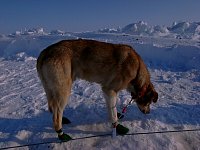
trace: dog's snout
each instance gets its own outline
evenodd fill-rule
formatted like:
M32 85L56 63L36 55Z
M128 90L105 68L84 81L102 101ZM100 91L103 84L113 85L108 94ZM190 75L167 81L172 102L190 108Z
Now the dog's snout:
M145 109L141 111L145 114L149 114L150 113L150 109Z
M140 111L145 114L149 114L150 113L150 109L149 105L145 106L144 106L137 104Z

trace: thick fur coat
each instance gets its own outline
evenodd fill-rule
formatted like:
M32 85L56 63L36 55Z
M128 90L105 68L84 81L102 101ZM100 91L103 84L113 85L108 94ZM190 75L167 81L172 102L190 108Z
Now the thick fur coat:
M143 113L148 113L150 104L152 101L156 102L158 96L153 86L150 81L150 75L142 59L135 51L132 47L126 45L106 43L92 40L84 40L81 39L77 40L67 40L61 41L48 47L42 51L37 61L37 70L46 93L49 109L53 114L53 121L56 132L62 128L62 119L63 111L68 101L73 81L79 78L89 81L99 83L102 87L105 96L109 117L111 122L114 123L118 121L117 114L116 103L117 93L124 88L131 92L133 98L135 98L139 108Z

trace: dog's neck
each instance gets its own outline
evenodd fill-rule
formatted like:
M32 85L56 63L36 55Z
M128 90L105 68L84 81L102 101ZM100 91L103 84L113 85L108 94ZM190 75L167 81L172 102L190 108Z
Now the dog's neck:
M140 98L144 96L147 90L148 86L149 85L143 84L145 85L140 88L136 87L138 86L132 85L132 89L131 94L133 95L131 95L133 99L135 99Z
M131 81L132 84L134 88L135 93L135 97L143 97L145 94L149 85L150 81L149 74L148 70L143 61L140 61L138 68L137 75L134 80Z

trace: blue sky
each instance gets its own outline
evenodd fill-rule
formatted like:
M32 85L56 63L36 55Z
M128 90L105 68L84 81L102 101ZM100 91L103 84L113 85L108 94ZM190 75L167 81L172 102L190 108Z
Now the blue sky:
M46 30L59 29L67 31L81 31L96 30L100 28L109 27L116 27L120 26L122 27L130 23L137 22L142 20L146 22L151 25L171 25L175 21L196 21L200 22L200 0L0 0L0 32L5 34L14 32L14 31L26 28L40 27L44 27Z

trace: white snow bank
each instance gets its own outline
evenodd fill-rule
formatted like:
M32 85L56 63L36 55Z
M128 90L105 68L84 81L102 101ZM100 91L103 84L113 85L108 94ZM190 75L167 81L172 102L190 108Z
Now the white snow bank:
M166 69L167 68L172 68L180 70L196 69L200 69L200 49L197 47L193 46L189 46L173 45L169 47L160 47L159 45L149 44L136 44L132 46L137 50L137 51L143 58L146 63L151 67L155 67L159 66Z
M25 35L17 37L7 38L6 40L4 39L0 39L0 56L6 58L18 54L16 53L24 52L28 55L30 56L37 57L42 50L48 46L54 43L64 39L67 39L74 38L69 34L64 36L56 35L44 35L40 36L30 35Z
M189 41L185 40L175 41L172 39L162 38L158 38L153 39L150 37L142 37L140 36L136 37L128 36L124 36L124 34L110 34L112 35L107 34L89 33L81 33L77 34L73 33L75 34L61 35L52 36L54 35L30 36L22 36L13 38L9 38L5 39L5 38L0 39L0 56L5 58L19 60L25 60L29 57L33 57L37 58L39 54L43 49L52 44L61 40L66 39L77 39L78 37L82 38L86 38L115 43L121 43L130 45L135 48L137 52L138 52L148 65L150 67L172 68L177 69L183 70L194 69L200 69L200 47L198 46L199 42L196 42L194 47L194 42ZM18 57L23 53L23 57ZM145 24L142 25L146 26Z

